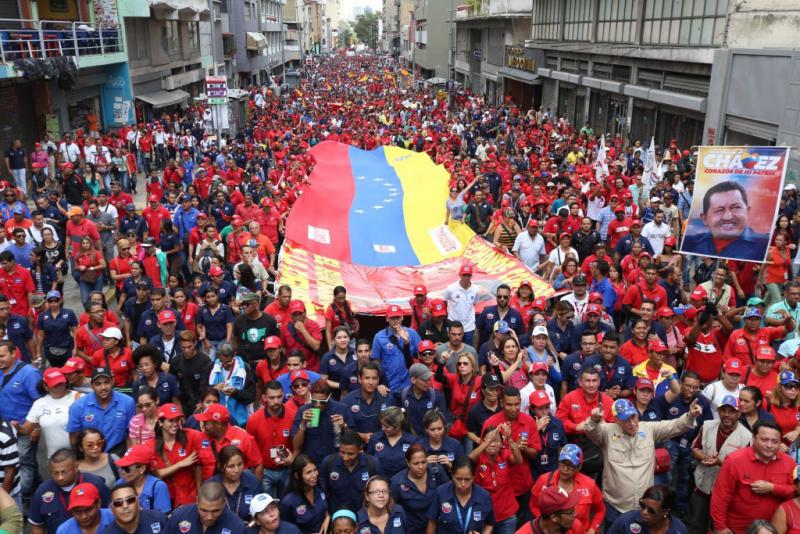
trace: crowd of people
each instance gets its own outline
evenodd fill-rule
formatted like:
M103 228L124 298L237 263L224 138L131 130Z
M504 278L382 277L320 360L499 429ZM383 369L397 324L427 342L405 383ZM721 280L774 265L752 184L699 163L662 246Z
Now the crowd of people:
M20 533L24 515L33 534L110 533L306 534L629 533L757 534L800 532L800 480L797 469L800 410L800 287L791 266L800 230L796 188L786 187L766 264L686 255L678 251L693 197L694 150L667 139L647 174L642 143L578 128L545 108L525 110L508 100L495 107L465 90L440 95L414 87L392 60L368 54L334 54L305 68L301 87L277 95L267 88L251 87L246 124L234 138L208 136L201 106L159 116L97 137L44 138L29 151L17 140L5 154L0 249L0 530ZM535 295L531 281L495 286L495 304L478 309L472 264L464 263L447 290L430 295L424 285L408 288L408 306L388 305L385 326L371 332L341 286L334 289L322 323L275 278L287 215L305 187L313 187L311 147L326 139L369 149L388 144L426 153L453 177L442 213L444 224L463 225L512 254L559 291L554 299ZM68 309L63 292L79 288L83 310ZM726 195L747 205L746 191L728 190ZM47 465L38 465L36 449L46 449Z

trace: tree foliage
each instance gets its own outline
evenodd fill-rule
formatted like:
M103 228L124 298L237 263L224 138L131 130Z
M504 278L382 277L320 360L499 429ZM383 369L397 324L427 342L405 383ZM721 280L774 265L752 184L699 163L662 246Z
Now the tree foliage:
M381 17L381 13L377 12L372 12L360 15L359 15L353 25L353 31L358 41L372 47L376 47L378 36L378 21Z

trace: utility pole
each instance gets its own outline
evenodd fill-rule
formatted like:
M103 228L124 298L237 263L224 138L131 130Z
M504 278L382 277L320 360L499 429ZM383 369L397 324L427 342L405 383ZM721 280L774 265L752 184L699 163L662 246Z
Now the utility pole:
M208 5L210 24L210 33L212 48L213 76L219 76L217 57L217 42L215 33L216 21L213 0L207 0ZM227 113L227 106L211 105L212 118L216 131L218 148L221 144L222 138L221 119L220 112L223 111L219 108L224 107Z
M450 0L449 15L449 39L448 62L448 102L447 111L449 112L452 106L452 101L453 87L455 82L455 78L454 74L455 70L455 31L454 23L455 9L454 0Z

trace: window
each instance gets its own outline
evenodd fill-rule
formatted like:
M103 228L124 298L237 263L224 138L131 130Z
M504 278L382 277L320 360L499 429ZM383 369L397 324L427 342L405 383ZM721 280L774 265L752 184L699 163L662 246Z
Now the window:
M728 10L729 0L646 0L645 10L642 31L642 42L646 44L661 44L691 46L718 46L722 43L725 21Z
M487 55L486 59L488 63L498 66L503 66L505 58L505 30L501 28L498 29L492 28L488 30L488 42Z
M252 3L248 2L245 2L244 7L244 15L245 21L249 21L248 22L252 20L252 11L253 7Z
M559 40L560 12L561 0L540 0L535 3L533 19L532 22L534 39L549 40Z
M200 45L199 22L187 22L187 34L188 46L190 51L196 52L200 50Z
M584 0L565 0L564 40L573 41L588 41L591 37L590 33L592 24L592 2Z
M126 21L129 30L126 33L129 56L133 63L137 60L149 60L150 55L149 50L149 19L143 18L131 18Z
M600 42L633 42L635 34L635 23L639 10L639 0L599 0L598 12L597 39Z
M164 21L162 28L162 37L161 35L162 47L166 54L171 56L179 53L179 42L180 44L179 36L178 21L173 21Z

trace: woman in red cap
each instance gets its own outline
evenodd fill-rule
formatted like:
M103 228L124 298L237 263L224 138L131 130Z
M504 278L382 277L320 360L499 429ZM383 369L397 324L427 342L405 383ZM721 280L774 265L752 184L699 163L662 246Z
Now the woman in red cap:
M147 510L158 510L168 515L173 509L168 488L165 482L150 472L155 455L152 447L148 444L142 444L131 447L124 456L115 462L121 473L121 479L117 483L127 482L133 486L139 498L139 508Z

